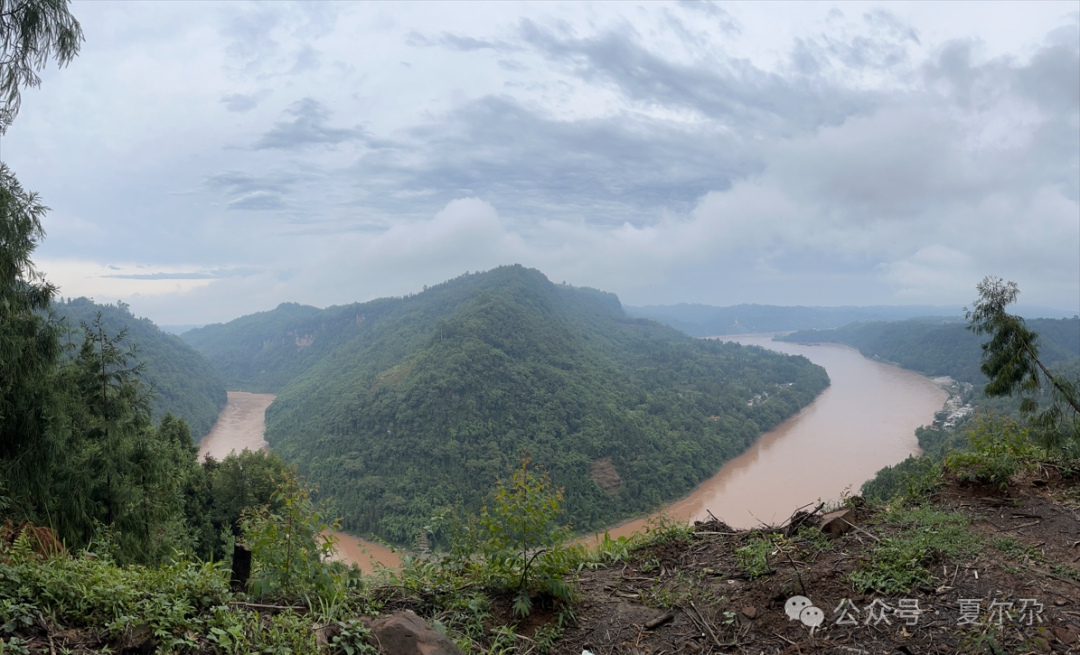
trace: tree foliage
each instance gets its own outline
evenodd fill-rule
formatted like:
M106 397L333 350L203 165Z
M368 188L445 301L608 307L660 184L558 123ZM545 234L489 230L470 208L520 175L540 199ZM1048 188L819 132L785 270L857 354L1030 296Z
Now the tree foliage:
M43 69L52 57L60 67L70 63L78 53L83 37L81 26L68 10L68 0L0 0L0 136L4 133L19 111L22 88L40 86L40 81L37 72Z
M134 317L126 304L118 301L115 305L96 303L86 297L53 302L52 307L56 317L66 320L70 327L91 321L100 313L102 326L111 334L124 334L119 344L125 346L137 345L136 360L142 367L140 378L154 390L149 399L149 407L153 421L158 422L168 413L185 418L195 439L199 440L209 432L228 399L224 378L208 360L177 336L162 331L148 319ZM73 338L80 338L76 330Z
M1040 358L1040 339L1038 334L1029 328L1023 318L1007 313L1006 308L1017 300L1019 289L1015 282L1007 282L989 275L978 284L979 297L965 313L971 331L978 335L989 335L990 340L982 344L982 372L989 379L983 390L990 397L1018 395L1021 399L1020 409L1034 431L1036 439L1046 448L1069 449L1080 456L1080 381L1053 374Z
M511 266L456 278L415 295L318 310L292 305L182 335L223 370L229 385L279 394L267 413L267 438L274 449L333 497L347 530L376 534L395 543L410 544L439 509L456 506L474 514L488 501L498 478L525 448L565 494L566 516L580 529L599 528L686 493L766 431L808 404L829 382L823 370L805 359L729 343L694 339L651 321L626 317L616 296L589 289L553 284L537 271ZM594 462L608 457L620 480L617 487L602 488L589 475Z

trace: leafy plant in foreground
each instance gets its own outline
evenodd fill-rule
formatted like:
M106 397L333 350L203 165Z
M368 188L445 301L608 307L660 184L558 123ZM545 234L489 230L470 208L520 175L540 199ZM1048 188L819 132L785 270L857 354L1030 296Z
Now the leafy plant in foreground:
M493 504L481 510L480 526L488 535L483 547L488 564L518 591L513 607L519 615L527 615L531 608L530 590L547 593L557 598L567 600L573 595L563 577L576 563L572 549L563 544L573 534L568 526L560 526L556 520L561 512L562 490L553 488L546 472L529 471L530 458L525 457L512 475L509 486L499 481Z
M252 552L255 571L250 585L252 594L259 597L274 594L297 596L312 592L322 596L338 593L336 579L328 565L336 540L331 531L340 529L338 520L326 520L328 513L327 504L313 502L310 491L292 470L285 472L274 497L279 507L266 506L247 510L243 522L243 535Z
M1003 489L1007 487L1010 477L1031 466L1030 462L1038 456L1038 450L1030 440L1029 430L1008 419L992 417L979 417L968 433L969 451L955 451L946 456L946 467L956 473L961 480L995 484Z

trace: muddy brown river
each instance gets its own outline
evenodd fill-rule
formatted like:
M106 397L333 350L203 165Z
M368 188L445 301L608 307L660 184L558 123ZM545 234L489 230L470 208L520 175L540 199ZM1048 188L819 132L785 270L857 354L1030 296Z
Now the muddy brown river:
M743 454L727 463L716 475L702 483L689 495L662 510L670 518L689 521L706 518L708 511L738 529L782 522L798 507L820 500L837 500L846 490L856 494L861 484L878 470L919 452L914 429L930 423L948 395L925 376L864 358L857 350L835 344L803 345L772 341L770 335L722 336L745 345L756 345L790 354L802 355L825 368L833 384L807 407L762 437ZM274 395L229 392L229 400L213 429L200 444L200 457L206 452L219 459L235 450L266 448L264 414ZM389 549L339 532L338 555L369 572L377 563L393 567L400 562L398 555ZM645 528L648 518L641 518L609 529L611 537L625 536Z
M805 345L772 341L771 335L720 336L722 340L755 345L794 355L802 355L826 369L832 385L803 410L757 440L745 453L727 463L716 475L699 485L690 495L663 508L667 517L689 521L705 519L709 511L735 528L781 523L797 508L817 500L836 501L846 490L857 494L861 485L883 467L920 453L914 429L932 422L934 413L940 410L949 395L924 375L867 359L853 348L834 344ZM648 518L641 518L608 530L613 538L642 530Z

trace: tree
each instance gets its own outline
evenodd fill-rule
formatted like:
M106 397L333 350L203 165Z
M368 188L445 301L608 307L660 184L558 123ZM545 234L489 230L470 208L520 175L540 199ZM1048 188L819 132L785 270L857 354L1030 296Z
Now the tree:
M974 302L972 310L964 310L969 323L968 329L977 334L989 334L991 340L982 344L983 358L981 370L988 379L984 392L987 396L1002 396L1019 395L1021 399L1021 413L1027 417L1037 439L1045 448L1080 449L1080 395L1077 382L1052 373L1039 359L1039 335L1026 327L1024 319L1006 312L1006 307L1015 302L1019 294L1018 284L988 275L976 286L980 297ZM1049 404L1040 411L1039 399L1047 394L1050 398Z
M68 0L0 0L0 136L4 133L19 111L21 100L21 87L36 87L41 84L37 72L43 69L52 56L62 68L75 58L84 39L80 24L68 11Z
M25 191L9 168L0 161L0 479L7 484L14 509L30 515L40 506L46 479L42 471L57 455L58 440L49 438L49 416L53 414L53 393L48 382L59 355L58 325L44 315L56 291L34 267L30 256L44 235L41 220L47 210L35 193ZM0 135L4 134L19 110L21 87L40 84L37 74L52 56L63 66L77 54L82 37L81 28L68 11L68 0L0 0Z
M560 525L557 520L562 511L563 489L553 487L547 472L528 469L532 459L526 455L522 457L520 467L514 470L509 485L499 480L491 508L482 507L480 525L489 533L483 547L490 565L497 571L508 578L517 578L514 611L523 616L529 614L532 604L529 592L534 589L565 600L570 598L571 592L563 579L570 561L563 543L573 533L569 527Z
M45 314L57 289L43 279L30 258L39 240L44 236L41 220L47 209L39 201L36 194L24 191L6 165L0 163L0 473L8 482L16 506L34 505L34 497L40 497L41 467L55 455L55 444L47 437L52 394L48 379L55 367L60 351L58 325Z

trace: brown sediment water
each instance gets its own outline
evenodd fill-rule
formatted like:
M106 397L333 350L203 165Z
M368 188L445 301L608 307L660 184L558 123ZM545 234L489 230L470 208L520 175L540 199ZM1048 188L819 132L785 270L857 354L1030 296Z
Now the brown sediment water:
M789 354L802 355L827 370L832 384L803 410L757 440L746 452L725 464L717 474L697 487L690 495L664 508L662 513L672 519L689 521L707 519L707 511L736 528L748 528L763 524L779 524L800 507L817 501L836 501L846 492L857 494L861 485L884 467L921 453L914 432L917 427L931 423L935 413L941 409L949 394L920 374L865 358L854 348L835 344L806 345L772 341L772 334L717 337L723 340L759 346ZM607 531L612 539L644 530L649 516L625 523Z
M264 438L265 428L265 411L276 397L272 394L260 394L229 391L226 405L222 410L210 432L199 443L199 459L209 455L220 461L234 451L239 452L245 449L254 451L270 449Z
M805 345L772 341L771 335L724 336L719 338L805 357L826 368L832 385L803 410L757 440L745 453L727 463L716 475L699 485L691 494L661 510L669 518L688 521L706 518L708 511L737 529L781 522L797 508L820 500L835 501L846 491L857 493L861 484L881 469L920 452L913 430L930 422L949 396L931 380L919 374L865 358L855 349L835 344ZM274 395L229 392L229 402L209 435L200 443L200 456L206 451L221 459L233 449L268 447L263 439L265 410L274 399ZM338 555L341 560L357 563L364 571L372 571L375 563L396 568L400 556L386 547L338 532ZM648 516L619 525L607 531L614 538L640 532L647 526Z
M241 392L228 392L228 400L211 431L199 444L199 459L209 455L220 461L234 451L251 450L268 450L269 446L265 439L265 411L274 400L276 395ZM400 564L399 555L388 548L339 532L336 536L337 559L358 564L363 571L370 572L380 565L396 567Z

